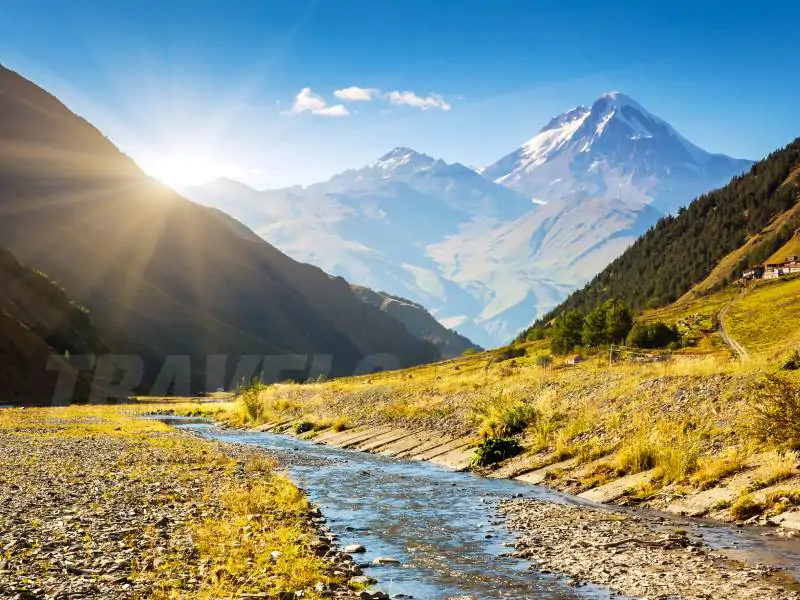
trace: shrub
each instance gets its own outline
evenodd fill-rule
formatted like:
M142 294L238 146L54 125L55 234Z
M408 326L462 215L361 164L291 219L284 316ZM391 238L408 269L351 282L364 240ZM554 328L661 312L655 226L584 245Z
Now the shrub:
M339 417L332 422L330 426L330 429L335 432L341 432L347 430L349 426L347 419L343 417Z
M633 474L649 470L655 467L657 462L658 450L653 442L644 436L640 436L630 441L632 442L618 454L616 466L619 471L626 474Z
M463 351L462 356L469 356L477 354L477 349L474 347L469 347Z
M751 408L752 413L748 428L750 434L759 439L777 443L794 442L800 440L800 390L798 386L784 377L772 374L765 377L760 388L756 394L755 400Z
M763 503L755 500L750 496L746 495L737 500L730 508L731 516L738 521L745 521L761 513L765 507Z
M627 345L642 348L651 349L668 347L671 344L676 344L680 341L680 336L676 325L669 326L659 321L654 323L641 323L637 322L630 331L627 337Z
M552 363L552 357L548 355L541 355L536 358L536 365L542 368L548 368Z
M480 434L487 438L502 438L520 433L536 420L537 412L535 408L520 400L507 399L500 397L496 399L483 400L476 405L473 410L480 420Z
M257 424L263 420L264 414L264 403L261 397L262 392L266 389L266 385L259 381L255 381L248 386L243 388L240 391L239 403L242 410L245 422Z
M545 330L540 327L532 327L525 335L525 341L537 341L545 339Z
M795 350L789 354L789 355L780 366L781 370L796 370L800 369L800 351Z
M488 466L502 461L517 455L522 452L523 448L514 438L486 438L482 442L476 449L472 464L476 466Z
M494 362L501 362L513 359L525 357L526 355L526 349L523 347L511 345L501 349L495 353Z
M309 421L305 420L295 424L293 428L294 433L298 435L314 430L314 424Z

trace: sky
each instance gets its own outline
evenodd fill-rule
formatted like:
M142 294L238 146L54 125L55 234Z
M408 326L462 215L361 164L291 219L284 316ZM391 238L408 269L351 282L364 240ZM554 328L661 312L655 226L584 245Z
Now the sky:
M800 83L795 29L800 21L800 3L777 0L768 3L707 0L658 2L559 0L350 0L139 0L135 2L0 0L0 62L39 84L93 124L150 173L174 185L199 183L224 175L260 188L306 185L369 162L401 145L450 161L478 167L493 162L531 138L553 116L615 89L626 93L705 150L756 159L800 136Z

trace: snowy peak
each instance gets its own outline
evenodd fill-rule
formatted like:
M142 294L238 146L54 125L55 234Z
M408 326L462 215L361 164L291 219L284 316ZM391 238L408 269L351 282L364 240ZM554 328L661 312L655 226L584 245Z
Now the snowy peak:
M620 92L610 92L601 96L589 107L581 105L553 118L539 133L522 147L522 153L527 159L527 168L543 164L564 150L573 150L583 153L590 152L595 144L605 137L633 141L660 137L671 138L685 146L691 160L703 160L705 153L681 137L665 122L647 111L636 101Z
M553 118L538 134L519 148L481 171L484 177L522 193L549 202L578 197L611 197L638 205L652 204L664 212L670 212L692 200L695 195L722 184L748 167L750 163L721 155L713 156L687 140L665 121L649 112L635 100L619 91L603 94L589 106L581 105Z
M380 170L389 173L395 172L399 170L410 171L416 171L429 168L434 165L437 161L428 155L420 153L408 147L397 147L392 150L367 166L367 168Z

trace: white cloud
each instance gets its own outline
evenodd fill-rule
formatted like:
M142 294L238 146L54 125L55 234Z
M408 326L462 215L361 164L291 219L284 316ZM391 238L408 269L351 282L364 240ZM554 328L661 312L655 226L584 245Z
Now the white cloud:
M381 95L380 90L373 88L363 88L355 86L341 89L334 91L334 96L343 101L355 102L358 101L370 101Z
M334 90L334 96L344 102L366 102L381 98L394 106L404 106L416 108L423 110L436 109L448 111L453 107L439 94L431 94L427 96L420 96L411 91L396 91L384 92L376 88L363 88L355 86ZM325 98L313 92L309 86L301 90L296 96L291 110L285 112L282 114L299 114L308 113L323 116L340 117L349 116L350 112L343 104L329 105Z
M291 110L289 114L301 114L307 112L312 114L321 116L342 117L347 116L350 114L346 107L340 104L329 106L324 98L312 92L311 87L305 87L297 95Z
M451 104L445 101L441 95L433 94L423 97L418 95L411 91L391 91L385 95L391 104L398 106L404 105L427 110L433 108L437 108L446 111L451 110Z

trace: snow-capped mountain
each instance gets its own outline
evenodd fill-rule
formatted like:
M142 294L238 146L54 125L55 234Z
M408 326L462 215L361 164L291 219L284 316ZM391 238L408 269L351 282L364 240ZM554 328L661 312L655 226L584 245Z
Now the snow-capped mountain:
M612 93L601 97L590 107L580 106L554 118L529 142L483 170L476 171L458 163L451 164L401 146L360 168L349 170L315 185L260 192L228 179L181 190L190 199L226 211L292 257L316 265L351 282L403 297L426 306L439 321L486 347L502 344L595 275L659 218L746 169L751 162L707 153L681 136L671 126L622 94Z
M621 200L634 206L638 203L647 204L664 213L669 213L686 204L697 195L724 182L733 175L747 169L752 162L708 153L689 141L663 120L650 113L634 100L617 91L602 96L590 106L579 106L554 118L534 137L522 146L481 171L484 176L512 189L552 202L562 198L609 197Z

